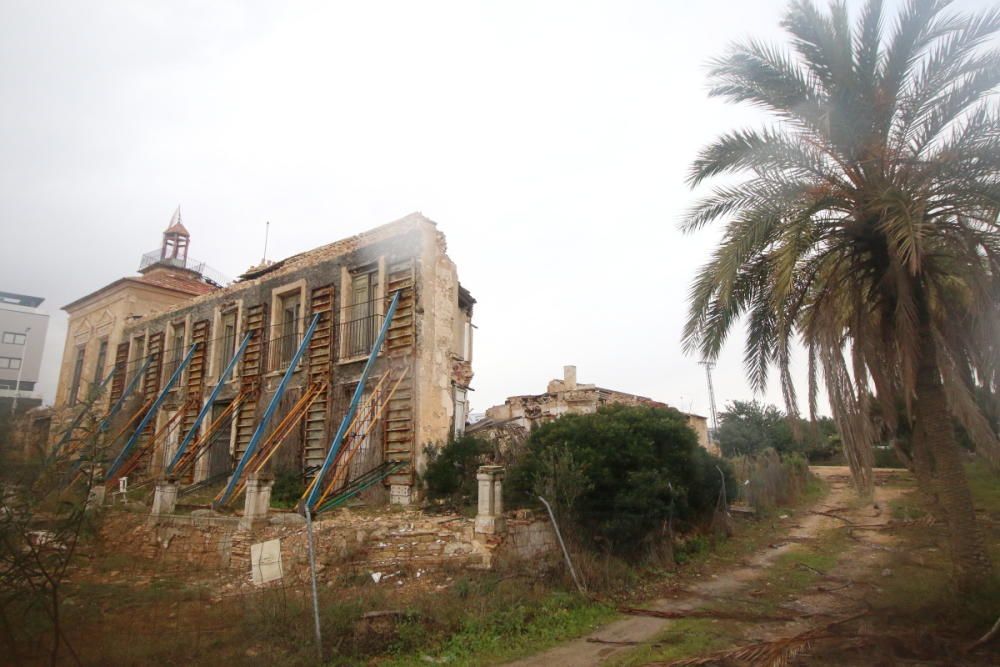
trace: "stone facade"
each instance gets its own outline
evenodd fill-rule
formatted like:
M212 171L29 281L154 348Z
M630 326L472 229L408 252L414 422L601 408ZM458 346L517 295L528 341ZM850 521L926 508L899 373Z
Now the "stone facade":
M390 459L404 464L384 481L384 491L395 502L405 504L416 500L416 476L425 465L424 445L445 442L455 430L456 408L464 426L464 394L471 379L471 319L474 300L459 284L455 265L447 255L445 239L434 223L418 214L280 261L253 268L229 286L127 324L117 355L133 370L144 360L151 361L136 401L150 400L162 390L183 357L193 348L191 360L138 446L146 456L139 469L144 475L156 475L165 467L215 385L223 382L210 416L200 424L204 435L217 415L232 407L231 423L212 435L208 454L197 459L188 482L227 474L246 449L251 436L314 317L317 328L270 423L273 429L289 415L292 423L267 466L275 472L296 471L306 477L320 464L348 406L393 294L400 292L399 305L367 386L373 388L384 375L395 392L374 410L370 434L350 466L353 478ZM237 367L226 377L219 377L245 337L250 339ZM295 413L295 404L307 394L306 412ZM141 359L130 346L143 345Z
M488 408L484 419L468 427L467 432L488 434L511 425L520 427L526 434L535 426L567 414L588 414L596 412L603 405L618 404L638 406L669 407L665 404L646 397L603 388L590 384L577 383L576 366L564 366L564 378L550 381L545 394L513 396L507 399L504 404ZM709 439L707 419L700 415L686 414L688 426L694 430L702 447L710 451L715 451Z

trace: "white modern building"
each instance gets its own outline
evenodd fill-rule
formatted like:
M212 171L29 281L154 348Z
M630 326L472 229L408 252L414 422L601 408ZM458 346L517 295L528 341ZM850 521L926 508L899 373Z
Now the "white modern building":
M49 316L40 310L44 298L0 291L0 411L20 413L41 404L41 395L36 391L38 382Z

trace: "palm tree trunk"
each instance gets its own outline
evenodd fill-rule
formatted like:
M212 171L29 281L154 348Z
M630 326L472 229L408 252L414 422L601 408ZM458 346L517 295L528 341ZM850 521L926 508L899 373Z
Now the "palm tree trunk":
M920 342L920 355L916 386L914 437L914 459L923 458L929 469L918 475L918 479L929 473L933 479L932 488L939 501L947 522L954 570L959 588L966 589L974 587L991 576L992 565L976 520L972 497L962 462L936 360L935 347L929 324L921 325Z
M917 446L914 440L912 463L912 471L917 481L917 492L924 507L936 520L946 520L937 491L937 481L932 472L932 463L930 455L925 446Z

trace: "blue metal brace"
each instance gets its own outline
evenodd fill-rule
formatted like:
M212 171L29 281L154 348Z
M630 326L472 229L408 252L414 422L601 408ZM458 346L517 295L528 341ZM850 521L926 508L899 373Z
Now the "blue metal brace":
M375 361L387 335L388 329L397 307L401 294L398 290L394 295L387 312L378 336L373 346L366 364L359 380L350 405L330 446L326 457L322 466L317 474L316 482L304 503L304 509L308 511L313 509L318 495L322 492L322 482L327 473L341 446L344 436L354 417L362 397L368 377L374 365Z
M214 402L230 375L235 365L244 352L253 334L248 332L240 346L219 377L219 381L204 404L193 425L179 446L169 465L165 468L165 472L168 476L181 458L190 442L198 431L202 422L210 411Z
M61 449L70 439L75 430L78 428L83 419L90 411L98 401L101 392L117 371L115 367L100 383L97 387L91 389L92 396L85 406L82 407L67 429L63 433L59 441L53 449L50 458L55 458Z
M150 356L143 364L130 382L128 386L112 408L102 419L98 426L98 433L103 433L107 431L110 426L110 421L120 410L123 406L126 400L135 389L152 360ZM84 463L84 459L80 456L71 469L75 472ZM54 458L58 453L58 449L64 444L62 442L53 452L50 458Z
M152 361L152 357L148 357L130 382L126 389L112 408L99 424L99 431L103 432L107 431L110 425L110 421L122 407L127 399L135 389Z
M150 421L157 412L169 392L180 377L183 371L190 361L199 343L194 343L181 363L175 370L149 410L145 415L139 425L109 469L106 475L106 479L110 480L114 479L114 475L125 461L126 457Z
M242 474L244 468L254 453L265 431L296 368L312 337L321 315L317 313L314 317L300 345L292 359L285 373L249 442L224 491L212 504L214 509L227 503Z

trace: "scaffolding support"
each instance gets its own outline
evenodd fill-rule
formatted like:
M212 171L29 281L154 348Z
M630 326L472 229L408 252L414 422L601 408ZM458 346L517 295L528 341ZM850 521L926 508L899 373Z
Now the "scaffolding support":
M98 427L100 432L105 432L110 426L110 421L123 406L126 400L136 388L152 360L151 355L142 365L130 382L126 389L109 412L103 419Z
M293 374L310 342L321 314L316 314L313 318L309 327L289 365L268 406L250 440L225 489L212 503L214 509L226 504L231 498L245 466L252 456L268 425Z
M111 372L100 383L96 388L92 388L90 397L86 404L82 407L67 429L63 433L59 441L55 446L50 456L54 459L59 453L62 447L71 439L73 432L77 429L84 418L90 411L98 401L101 392L117 371L117 368L113 368Z
M359 380L347 412L344 416L337 432L331 443L323 463L304 502L303 510L308 513L316 504L318 495L322 492L322 482L336 457L348 429L353 419L364 392L368 377L373 367L379 351L383 344L400 299L401 292L397 291L393 297L378 335Z
M174 464L173 469L175 476L179 476L189 465L193 465L208 449L205 445L217 432L227 420L229 420L242 403L253 398L254 392L240 392L223 412L212 421L205 430L188 448L184 456ZM197 482L191 486L197 486Z
M191 428L179 446L177 451L165 470L165 474L169 476L184 454L188 446L198 431L203 421L209 413L214 402L226 382L236 364L245 350L253 334L248 333L232 358L228 363L219 377L219 381L212 391L195 420Z
M318 507L323 507L329 495L346 485L352 459L358 451L360 445L368 436L380 418L384 409L407 374L408 368L406 368L384 397L379 396L381 383L388 378L388 374L383 376L372 395L372 403L366 406L367 412L363 418L365 424L360 432L356 431L348 435L353 436L348 444L342 447L342 452L336 463L336 468L333 472L331 480L317 502Z
M108 471L106 477L108 481L115 479L115 475L126 459L129 452L147 426L149 422L158 411L167 395L179 378L190 361L199 343L194 343L181 363L177 367L147 413L143 418L136 430L113 462Z

